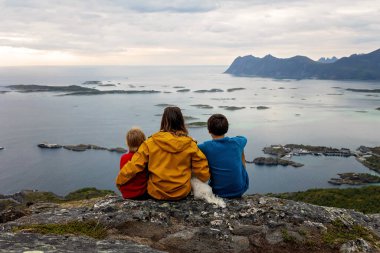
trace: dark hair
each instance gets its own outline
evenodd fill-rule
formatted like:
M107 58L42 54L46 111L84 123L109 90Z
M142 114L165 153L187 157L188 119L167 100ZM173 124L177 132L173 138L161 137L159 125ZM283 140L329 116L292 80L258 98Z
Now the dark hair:
M208 131L212 134L218 136L219 136L223 135L227 133L229 124L227 119L224 115L220 114L214 114L209 118L207 123Z
M181 132L187 136L188 132L185 125L183 116L180 108L178 107L166 107L165 109L162 117L160 130L163 131L168 132L172 132L176 133Z

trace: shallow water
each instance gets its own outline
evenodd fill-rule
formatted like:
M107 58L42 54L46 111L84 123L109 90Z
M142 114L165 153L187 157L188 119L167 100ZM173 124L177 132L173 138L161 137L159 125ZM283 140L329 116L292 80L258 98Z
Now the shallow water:
M247 160L263 155L262 148L267 145L291 143L343 147L354 150L361 145L380 146L380 111L375 110L380 104L380 97L346 91L345 88L380 88L380 82L308 80L276 80L260 78L233 77L222 73L227 66L165 67L54 67L0 68L0 86L15 84L78 85L87 80L99 80L106 84L113 83L117 87L106 87L86 86L100 89L159 90L159 94L120 94L92 96L56 96L61 93L25 93L11 92L0 95L0 145L6 148L0 152L0 193L6 194L25 189L35 189L52 191L61 195L82 187L93 186L115 190L114 180L118 170L119 154L100 151L73 152L66 150L41 150L35 145L41 142L68 144L90 143L108 147L125 146L124 140L126 131L133 126L140 126L148 136L158 130L161 118L155 115L162 114L163 108L155 105L164 103L179 105L183 110L184 115L196 117L205 122L211 113L223 113L228 117L230 124L229 136L244 135L249 139L245 152ZM248 193L256 193L294 191L323 187L335 187L326 182L340 172L372 172L352 158L326 157L308 157L293 157L293 160L306 164L302 168L257 166L251 164L247 166L250 177L250 188ZM200 142L210 138L205 128L190 129L190 134ZM194 93L195 90L217 88L225 91L216 93ZM231 106L246 107L241 110L229 111L217 106ZM210 104L214 109L197 109L194 104ZM190 92L178 93L174 86L182 86L191 90ZM269 106L268 110L256 110L256 106ZM246 88L232 92L225 90L238 87Z

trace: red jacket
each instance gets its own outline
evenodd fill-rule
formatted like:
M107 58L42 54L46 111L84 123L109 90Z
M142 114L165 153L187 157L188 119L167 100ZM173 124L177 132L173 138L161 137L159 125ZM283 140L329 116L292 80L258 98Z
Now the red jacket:
M123 198L127 199L139 197L145 193L147 188L147 181L148 179L147 170L138 173L130 180L126 183L122 185L121 185L119 189L122 194ZM120 169L129 161L131 160L133 155L134 155L134 152L129 152L129 153L122 155L120 161Z

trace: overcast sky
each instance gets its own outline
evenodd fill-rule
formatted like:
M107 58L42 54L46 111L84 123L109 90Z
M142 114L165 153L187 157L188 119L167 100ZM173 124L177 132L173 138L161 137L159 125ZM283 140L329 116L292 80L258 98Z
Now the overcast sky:
M298 55L304 55L316 60L321 57L348 56L354 53L367 53L380 48L380 0L223 0L217 1L203 0L39 0L0 0L0 66L25 65L165 65L229 65L236 57L250 54L261 57L270 54L282 58Z

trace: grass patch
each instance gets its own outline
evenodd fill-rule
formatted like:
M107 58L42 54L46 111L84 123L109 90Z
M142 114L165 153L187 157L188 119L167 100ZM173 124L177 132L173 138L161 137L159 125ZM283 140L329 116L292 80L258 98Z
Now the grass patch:
M283 241L286 243L292 244L296 244L297 243L297 239L294 236L290 235L286 229L282 229L284 230L281 230L282 238L283 236Z
M336 189L313 189L302 192L287 193L275 194L267 194L270 196L309 203L317 205L342 208L351 209L365 213L380 213L380 186L369 186L360 188Z
M43 234L48 234L65 235L69 234L74 235L88 236L97 239L104 239L107 235L107 230L103 225L99 224L95 221L89 221L83 222L77 221L73 221L63 224L36 224L21 226L13 228L13 232L16 232L24 230L29 230L27 231Z
M70 193L69 194L65 196L65 200L68 201L79 200L88 199L105 196L109 194L114 194L114 192L110 190L99 190L95 188L91 187L92 188L83 188Z
M326 233L322 237L324 242L330 245L346 243L346 242L360 238L362 238L368 242L375 244L379 241L379 238L370 231L364 227L359 225L347 226L340 220L335 220L328 229Z
M26 191L28 192L25 192L23 198L24 196L23 202L28 203L43 202L56 203L60 203L64 201L63 198L51 192L47 192L31 191Z
M63 203L69 201L83 200L88 199L106 196L106 195L110 194L114 194L114 192L110 190L101 190L91 187L93 188L84 188L74 191L70 193L64 197L59 196L51 192L28 191L22 192L22 201L24 204L33 203L43 202L52 203Z

